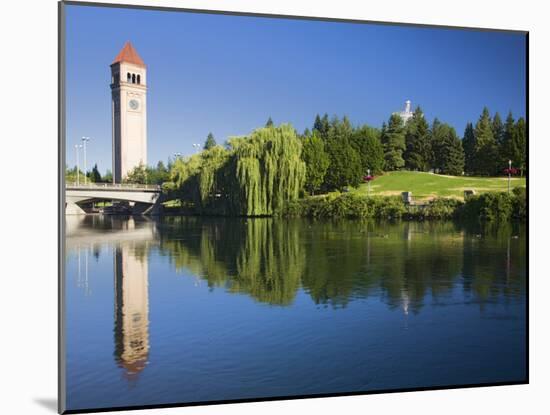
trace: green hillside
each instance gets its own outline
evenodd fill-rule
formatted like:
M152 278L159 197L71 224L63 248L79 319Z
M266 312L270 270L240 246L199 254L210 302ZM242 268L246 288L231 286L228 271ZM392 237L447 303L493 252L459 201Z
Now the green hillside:
M475 190L477 194L486 192L507 191L508 179L505 177L473 177L440 175L422 172L399 171L397 172L391 172L377 177L371 183L371 195L398 195L405 191L411 191L414 199L430 199L436 197L449 197L462 199L464 190L469 189ZM526 187L526 178L512 178L511 183L511 187ZM358 189L352 191L363 194L367 194L367 184L362 184Z

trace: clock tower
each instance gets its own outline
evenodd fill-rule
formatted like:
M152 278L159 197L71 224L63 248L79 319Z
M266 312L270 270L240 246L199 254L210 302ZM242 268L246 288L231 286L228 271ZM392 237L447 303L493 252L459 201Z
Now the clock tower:
M120 183L134 167L147 164L147 131L146 94L147 90L146 73L146 66L130 42L127 42L111 64L112 119L113 155L113 183Z

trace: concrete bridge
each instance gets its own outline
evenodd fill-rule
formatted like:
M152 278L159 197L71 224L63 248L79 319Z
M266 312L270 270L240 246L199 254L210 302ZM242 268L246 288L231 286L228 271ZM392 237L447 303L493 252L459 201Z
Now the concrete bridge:
M110 201L127 202L132 214L153 215L158 214L161 206L161 188L157 185L125 184L95 183L83 184L66 183L65 199L66 215L71 215L86 214L86 212L82 207L83 205L98 201Z

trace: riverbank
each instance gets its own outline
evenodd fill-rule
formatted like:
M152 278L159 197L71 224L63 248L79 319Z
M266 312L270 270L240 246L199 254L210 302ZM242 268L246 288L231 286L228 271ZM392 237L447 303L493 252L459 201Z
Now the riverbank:
M455 220L498 221L525 220L527 216L526 188L515 188L510 194L506 192L492 192L470 196L464 201L452 198L437 198L422 204L406 204L400 196L368 196L355 193L334 193L326 195L307 197L286 203L283 209L270 216L275 216L291 218L336 219L381 219L428 220ZM164 206L163 215L229 216L213 212L209 213L196 211L192 204L182 206Z
M503 192L493 192L470 196L465 201L449 198L436 198L422 205L408 204L404 203L401 197L393 196L374 196L370 197L353 193L335 194L300 199L287 204L281 215L287 217L332 218L381 219L404 219L408 220L453 219L492 221L526 220L527 215L526 188L515 188L511 193Z

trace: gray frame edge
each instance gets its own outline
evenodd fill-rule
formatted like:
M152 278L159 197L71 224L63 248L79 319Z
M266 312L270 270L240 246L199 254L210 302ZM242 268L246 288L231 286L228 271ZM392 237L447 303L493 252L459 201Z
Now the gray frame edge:
M58 395L57 397L58 413L63 414L66 410L66 362L65 331L65 219L64 214L65 208L65 146L66 128L65 73L65 3L61 0L58 4Z

